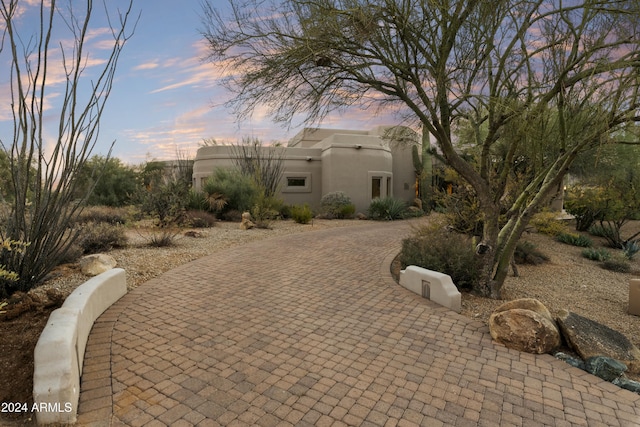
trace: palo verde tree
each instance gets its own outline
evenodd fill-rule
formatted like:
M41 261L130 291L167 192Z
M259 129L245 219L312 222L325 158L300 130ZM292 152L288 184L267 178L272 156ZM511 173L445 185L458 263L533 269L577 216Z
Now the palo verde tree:
M60 6L56 0L38 1L0 0L0 74L9 88L6 113L11 119L0 123L0 144L9 161L11 204L10 214L0 222L0 240L23 242L27 245L23 251L1 249L0 264L17 274L18 280L0 283L0 293L9 293L15 290L27 290L40 282L61 260L77 235L73 228L74 220L89 192L77 199L80 173L87 162L98 139L100 119L111 91L117 63L125 43L132 36L134 25L129 21L133 3L126 1L126 10L115 13L107 11L113 3L104 2L96 9L92 0L68 2ZM102 25L95 21L99 15L105 21ZM89 54L90 47L96 49Z
M296 113L306 113L309 120L318 120L329 112L354 105L381 106L394 111L432 134L445 161L473 188L478 199L483 223L482 237L476 251L483 261L482 282L475 292L498 299L517 242L531 216L555 193L569 166L581 151L607 141L610 133L638 119L638 83L640 67L640 2L621 0L578 0L569 2L545 0L273 0L231 0L231 13L225 14L209 3L204 7L202 32L208 43L210 59L227 68L227 86L235 92L231 104L241 116L264 106L276 121L290 123ZM522 147L533 142L554 147L553 155L537 168L519 194L505 206L505 195ZM458 152L453 130L465 123L487 132L476 132L474 142L480 155L471 162Z

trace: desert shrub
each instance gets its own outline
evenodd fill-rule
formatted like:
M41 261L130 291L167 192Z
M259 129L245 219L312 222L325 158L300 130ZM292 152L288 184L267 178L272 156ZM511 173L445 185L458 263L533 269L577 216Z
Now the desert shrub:
M355 212L355 207L352 203L350 198L342 190L325 194L321 199L320 208L322 216L328 219L340 219L352 217Z
M624 258L620 257L612 257L612 258L604 261L601 265L602 268L612 271L622 273L627 273L631 271L631 266L628 261Z
M162 176L155 180L151 181L149 185L141 188L137 197L141 211L145 214L150 216L156 221L156 225L160 227L171 227L182 222L188 199L189 189L185 187L184 182L168 176Z
M69 247L60 261L60 264L75 263L78 259L84 255L84 251L82 247L76 241Z
M87 223L83 225L76 243L82 250L84 254L88 254L108 251L113 248L124 247L127 243L127 239L123 225L113 225L103 222L96 223Z
M609 260L611 257L611 253L607 249L603 248L585 248L582 252L582 256L586 258L594 261L603 262Z
M620 227L616 226L613 222L605 221L601 221L597 224L593 224L588 231L591 235L604 238L607 242L607 246L618 249L622 248L624 244L624 240L621 235L620 231Z
M476 256L471 240L468 236L441 228L437 230L430 229L428 230L417 230L413 236L403 240L400 260L403 268L409 265L414 265L449 275L458 289L467 291L472 289L479 281L481 277L481 270L480 259Z
M237 210L227 210L229 211L222 212L220 215L221 219L225 221L234 222L240 222L242 219L242 213L244 212Z
M216 219L215 215L203 210L189 210L185 212L184 219L186 225L196 228L207 228L215 226Z
M579 234L568 233L560 232L555 237L557 241L574 246L583 247L589 247L593 246L593 241L587 237Z
M295 205L290 207L291 218L297 223L302 224L308 224L311 220L313 216L312 211L308 205L304 204L305 205Z
M280 206L279 214L280 218L284 219L288 219L292 218L292 212L291 214L292 207L291 205L283 203L281 207Z
M210 206L208 202L205 194L201 191L196 190L192 187L187 194L186 207L188 210L197 211L203 211L210 210Z
M567 233L567 228L566 224L561 221L557 219L557 214L553 212L544 211L546 212L540 212L535 214L531 220L530 224L535 227L537 231L541 233L546 235L555 236L561 233Z
M514 261L518 264L525 264L538 265L547 262L550 258L538 249L534 243L527 241L520 241L517 245L514 254Z
M483 226L480 210L480 206L476 196L471 187L461 184L453 187L453 191L439 191L435 193L436 203L436 209L444 213L448 221L449 226L458 232L470 235L481 235Z
M254 222L257 228L271 228L271 222L279 217L280 208L283 204L282 200L277 198L274 196L266 196L263 192L257 197L256 201L251 210L251 214Z
M577 231L587 231L593 224L597 220L602 219L605 212L606 206L605 194L603 189L599 187L591 187L573 186L568 188L565 194L564 207L566 211L575 217Z
M216 168L213 174L207 180L203 186L203 192L212 212L218 212L223 213L234 210L242 212L249 211L256 202L258 195L258 191L251 178L243 175L235 169Z
M5 252L12 252L23 253L25 248L29 245L21 241L15 241L10 239L4 238L0 238L0 253ZM17 282L19 278L18 274L13 271L9 270L6 266L0 264L0 285L4 285L8 282ZM5 297L6 295L4 291L6 286L0 286L0 297Z
M631 260L640 250L640 241L636 240L632 240L624 242L622 250L623 250L623 254L627 259Z
M131 213L129 209L125 207L95 206L90 206L83 209L77 220L77 222L81 224L88 223L106 223L114 225L124 225L129 219Z
M407 210L407 204L403 201L390 197L383 198L377 198L372 201L367 212L370 219L377 220L393 220L402 219Z
M148 238L148 246L159 248L160 247L169 247L174 245L176 236L179 234L179 230L172 228L161 228L153 232Z

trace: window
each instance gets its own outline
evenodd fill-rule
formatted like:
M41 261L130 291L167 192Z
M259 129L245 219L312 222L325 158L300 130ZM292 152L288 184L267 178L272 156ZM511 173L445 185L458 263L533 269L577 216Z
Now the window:
M374 177L372 178L371 197L372 199L379 198L380 198L381 194L382 178L380 177Z
M312 178L311 173L307 172L283 172L283 184L282 193L310 193L312 190Z
M287 187L306 187L306 177L287 177Z

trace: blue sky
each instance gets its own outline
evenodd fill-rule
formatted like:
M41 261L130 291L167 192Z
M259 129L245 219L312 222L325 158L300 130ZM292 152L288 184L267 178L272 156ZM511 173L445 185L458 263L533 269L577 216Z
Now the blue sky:
M214 138L220 141L236 141L245 136L257 137L266 142L285 141L299 131L300 127L287 130L276 124L259 112L249 120L239 123L228 109L223 105L230 95L220 84L220 71L215 65L204 61L206 46L199 32L201 25L201 0L134 0L134 8L142 13L135 33L125 47L120 59L112 93L102 118L100 139L94 153L106 154L109 144L115 140L113 155L128 163L138 163L150 159L167 159L175 157L176 149L193 156L203 138ZM368 129L380 124L390 124L356 108L346 114L328 117L320 126L335 128ZM6 77L0 76L0 94L6 93ZM107 0L109 7L126 4L123 0ZM99 51L100 38L96 37L95 43L88 46ZM227 0L215 0L220 8L226 8ZM8 116L0 111L0 124ZM38 0L22 0L26 6ZM23 25L31 16L25 12ZM99 33L100 28L97 24L95 30Z

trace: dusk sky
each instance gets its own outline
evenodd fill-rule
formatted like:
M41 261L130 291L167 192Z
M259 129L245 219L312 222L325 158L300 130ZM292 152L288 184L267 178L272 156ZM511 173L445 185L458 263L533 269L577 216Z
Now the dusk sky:
M203 61L206 55L206 45L199 31L201 27L201 0L134 0L134 7L141 15L135 34L125 47L120 59L112 93L102 119L100 140L95 152L105 155L111 142L116 140L113 155L128 163L136 164L148 159L173 159L177 149L194 156L203 138L214 138L219 141L236 141L245 136L257 137L266 142L285 141L300 130L301 126L287 130L259 113L249 120L239 123L228 109L223 105L230 95L220 84L220 72L213 64ZM326 118L320 126L334 128L368 129L380 124L390 124L388 119L372 117L356 108L343 115ZM7 76L0 75L0 94L6 99L8 85ZM0 125L7 125L7 102L0 110ZM124 5L124 0L109 0L107 6ZM216 0L216 7L227 8L227 0ZM101 2L96 2L96 9L102 10ZM88 45L91 50L99 41L96 36L96 43ZM25 4L38 2L34 0L24 0ZM26 13L22 19L26 21L30 15ZM37 25L35 18L30 25Z

